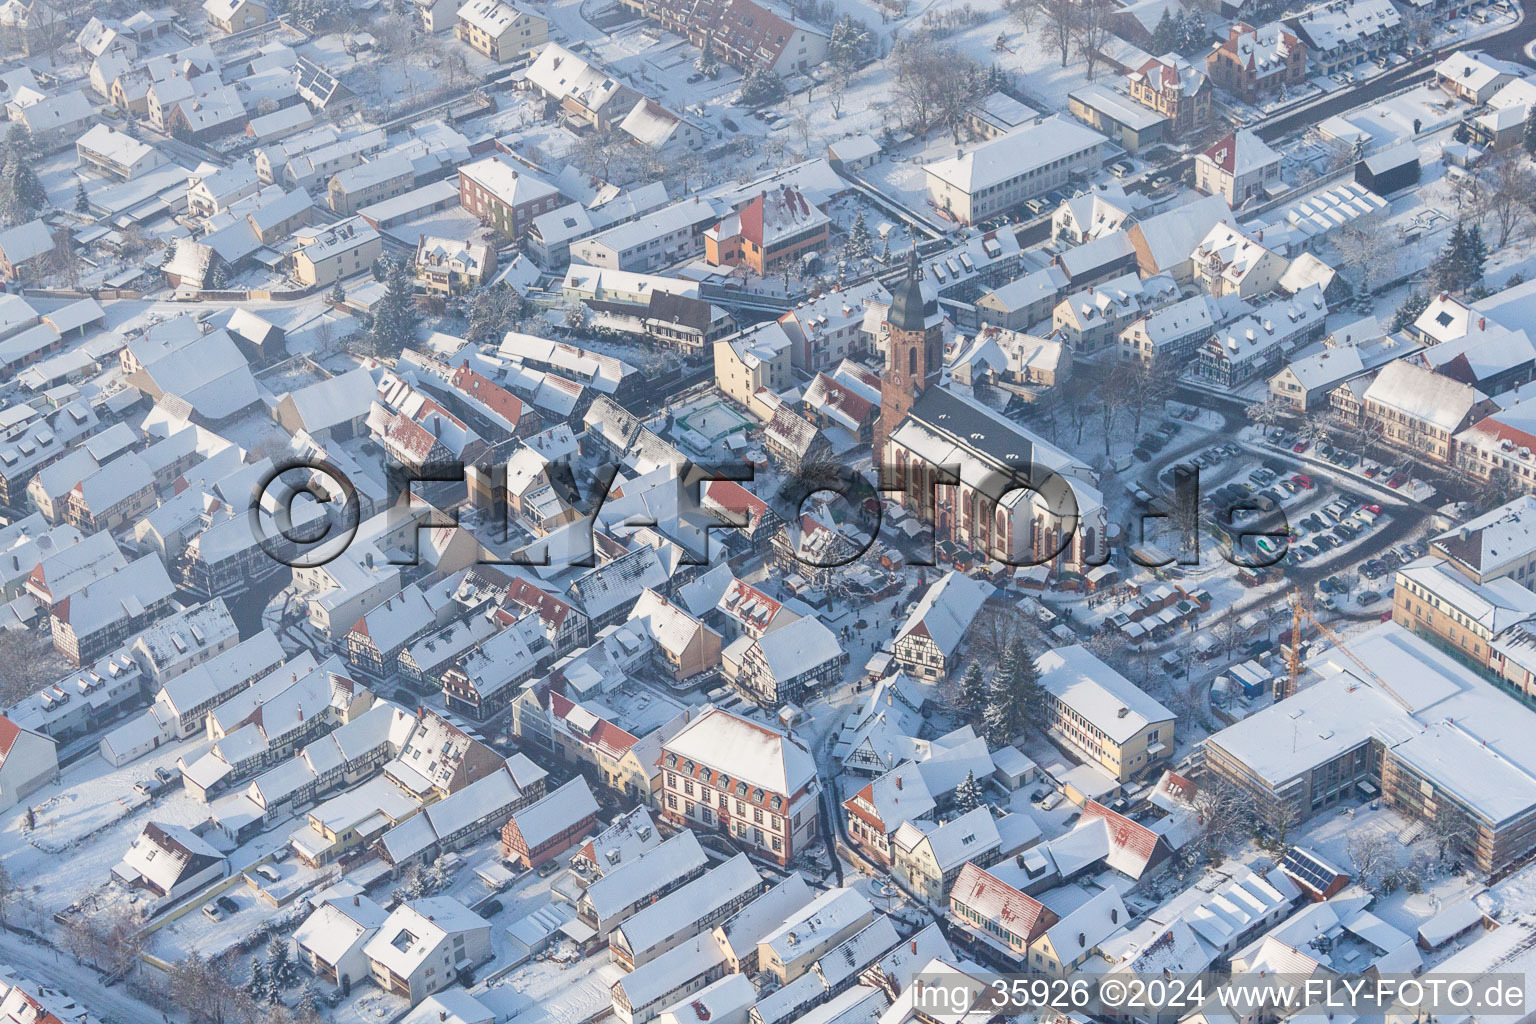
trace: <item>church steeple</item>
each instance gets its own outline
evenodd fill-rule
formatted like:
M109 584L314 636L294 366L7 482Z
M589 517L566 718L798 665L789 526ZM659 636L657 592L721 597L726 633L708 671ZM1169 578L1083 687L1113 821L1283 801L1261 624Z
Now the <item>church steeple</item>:
M885 456L885 443L906 416L929 381L943 366L943 318L939 314L937 298L925 297L922 281L923 273L915 246L909 253L905 277L895 287L887 317L888 338L885 365L881 383L881 416L875 435L877 459Z
M887 320L890 328L914 331L923 331L925 323L925 314L921 283L922 269L919 260L915 243L909 253L905 277L896 287Z

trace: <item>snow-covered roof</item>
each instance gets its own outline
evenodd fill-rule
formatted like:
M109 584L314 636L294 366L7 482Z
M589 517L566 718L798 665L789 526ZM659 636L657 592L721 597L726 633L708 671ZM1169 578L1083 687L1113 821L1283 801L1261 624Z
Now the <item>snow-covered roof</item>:
M1041 685L1072 710L1117 743L1127 741L1149 725L1174 720L1175 714L1081 645L1072 645L1045 652L1035 660Z
M689 761L716 769L733 779L773 794L792 796L816 778L816 766L809 750L796 740L771 728L717 708L711 708L696 718L664 744L664 763ZM792 624L769 636L791 628Z
M343 956L369 939L388 916L388 911L365 895L356 895L348 899L334 899L323 902L294 932L294 939L301 948L316 955L329 964L338 964Z
M1399 412L1412 421L1423 422L1443 431L1453 431L1459 428L1473 406L1486 400L1486 396L1472 386L1404 361L1395 361L1382 368L1365 392L1365 400Z
M974 579L956 571L951 571L930 587L896 635L897 642L909 636L927 636L947 659L955 652L968 628L985 603L996 591L992 585L983 580Z
M445 896L417 899L398 906L380 926L375 935L365 945L364 952L367 957L403 978L410 978L418 967L446 941L455 935L490 928L489 924L458 901Z
M926 172L967 194L974 195L988 188L1031 171L1100 147L1106 141L1102 135L1071 120L1055 117L1017 130L975 146L964 154L927 165Z
M1309 664L1324 676L1320 682L1213 735L1207 741L1247 767L1257 778L1277 788L1303 772L1373 739L1389 748L1390 754L1484 818L1498 824L1536 809L1536 756L1526 738L1536 726L1536 714L1467 668L1395 623L1386 623L1350 640L1350 651L1379 678L1391 680L1392 694L1335 651L1324 652ZM1276 735L1288 736L1287 743L1273 742Z

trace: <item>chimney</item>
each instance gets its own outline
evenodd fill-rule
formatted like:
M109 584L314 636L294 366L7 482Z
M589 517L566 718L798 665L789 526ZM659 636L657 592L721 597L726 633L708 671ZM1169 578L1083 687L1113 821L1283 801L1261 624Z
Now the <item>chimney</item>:
M899 775L895 780L898 791L903 790L903 780Z
M1478 327L1479 331L1486 330L1486 318L1480 318L1478 323Z
M359 897L355 895L352 898L352 903L355 908L360 905Z
M914 956L917 952L917 944L915 938L911 940L910 947L911 952Z

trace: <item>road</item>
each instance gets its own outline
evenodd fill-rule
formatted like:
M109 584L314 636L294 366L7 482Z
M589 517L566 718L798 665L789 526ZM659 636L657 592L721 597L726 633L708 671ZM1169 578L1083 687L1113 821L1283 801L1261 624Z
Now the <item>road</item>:
M1280 114L1262 123L1256 131L1264 141L1270 142L1314 125L1327 118L1342 113L1429 78L1435 65L1457 47L1449 44L1396 67L1359 85L1341 91L1298 109ZM1524 50L1536 29L1527 27L1526 20L1536 13L1536 0L1521 0L1521 19L1501 31L1466 43L1469 48L1481 50L1500 59L1529 63Z
M91 1012L94 1017L115 1024L150 1024L160 1012L134 996L123 986L106 987L94 970L78 965L70 955L37 945L14 933L0 930L0 958L20 975L42 984L59 989ZM153 967L144 966L140 970L158 974ZM179 1016L164 1018L179 1022Z

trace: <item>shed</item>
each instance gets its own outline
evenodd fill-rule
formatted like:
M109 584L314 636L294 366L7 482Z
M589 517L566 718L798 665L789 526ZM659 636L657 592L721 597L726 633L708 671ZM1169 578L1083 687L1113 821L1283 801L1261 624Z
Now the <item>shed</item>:
M1418 148L1410 141L1404 141L1396 145L1388 147L1357 162L1355 169L1355 182L1385 197L1420 181L1420 162Z
M1038 771L1038 767L1034 761L1011 744L990 752L995 767L993 778L1010 791L1017 790L1034 779Z

